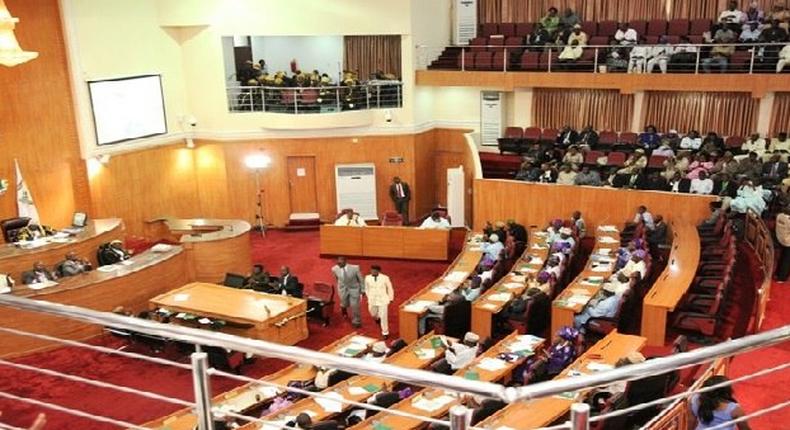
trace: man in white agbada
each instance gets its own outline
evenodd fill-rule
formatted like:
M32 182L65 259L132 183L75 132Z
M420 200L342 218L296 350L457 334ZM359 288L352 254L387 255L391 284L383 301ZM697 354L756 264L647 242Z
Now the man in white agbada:
M363 356L363 359L367 361L382 362L386 359L386 356L389 351L389 349L384 341L379 341L372 344L371 351Z
M344 211L342 215L336 219L334 225L339 226L345 226L362 227L366 225L364 221L360 218L359 214L352 211Z
M472 362L477 355L479 348L479 336L472 332L468 332L464 335L463 342L451 342L448 346L445 352L445 358L447 362L454 371L465 367L472 363Z
M366 276L364 281L365 285L364 291L367 296L368 305L368 309L373 319L379 322L383 336L386 340L389 334L388 329L388 307L394 298L394 290L389 277L381 273L381 268L377 265L372 265L370 274Z
M430 217L429 217L420 225L419 229L450 229L451 227L448 220L440 216L439 212L433 212Z

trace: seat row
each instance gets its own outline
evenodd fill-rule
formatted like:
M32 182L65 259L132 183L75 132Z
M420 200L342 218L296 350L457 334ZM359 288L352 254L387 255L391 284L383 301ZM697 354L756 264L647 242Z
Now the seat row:
M640 36L660 36L664 35L673 36L701 36L704 32L709 31L712 25L712 19L674 19L669 21L663 20L635 20L629 21L630 27L636 31ZM533 32L537 23L528 22L526 23L485 23L480 25L478 34L482 37L497 35L506 37L513 36L525 37ZM598 36L613 37L618 28L618 22L609 20L600 22L586 21L581 23L582 30L590 37Z

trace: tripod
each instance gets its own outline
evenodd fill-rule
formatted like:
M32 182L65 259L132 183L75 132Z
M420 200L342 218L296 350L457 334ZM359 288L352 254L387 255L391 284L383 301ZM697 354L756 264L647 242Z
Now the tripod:
M256 198L256 208L255 223L256 227L260 232L262 237L265 237L265 225L263 215L263 208L262 204L263 198L263 191L260 184L260 174L261 169L255 169Z

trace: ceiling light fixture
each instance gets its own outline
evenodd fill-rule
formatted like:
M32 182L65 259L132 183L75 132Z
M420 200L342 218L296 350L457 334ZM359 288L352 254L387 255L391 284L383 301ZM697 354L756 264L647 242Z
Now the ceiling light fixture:
M0 0L0 64L8 67L12 67L29 61L38 57L38 52L27 51L23 51L19 45L14 33L15 26L19 19L11 16L3 0Z

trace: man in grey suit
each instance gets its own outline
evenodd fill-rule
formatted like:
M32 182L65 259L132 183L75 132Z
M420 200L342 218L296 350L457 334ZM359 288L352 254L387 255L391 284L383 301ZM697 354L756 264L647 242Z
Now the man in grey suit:
M332 273L337 282L338 291L341 302L341 310L345 316L347 313L347 309L350 305L352 314L352 325L356 328L361 327L360 308L360 298L363 293L364 281L358 265L352 265L348 264L344 256L337 257L337 264L331 268Z

